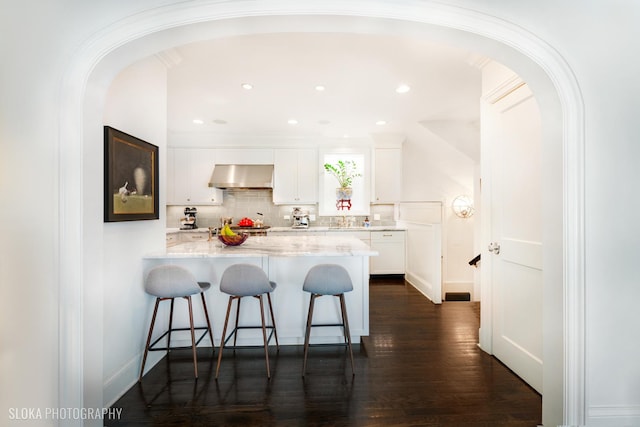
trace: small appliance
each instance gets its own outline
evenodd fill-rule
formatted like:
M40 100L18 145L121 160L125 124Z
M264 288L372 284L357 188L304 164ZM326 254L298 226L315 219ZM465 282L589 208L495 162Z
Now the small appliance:
M291 215L292 221L292 228L305 229L309 227L309 216L308 212L304 211L299 207L294 207Z
M181 230L185 230L196 229L198 228L196 222L197 208L193 207L186 207L184 210L185 217L181 220L182 225Z

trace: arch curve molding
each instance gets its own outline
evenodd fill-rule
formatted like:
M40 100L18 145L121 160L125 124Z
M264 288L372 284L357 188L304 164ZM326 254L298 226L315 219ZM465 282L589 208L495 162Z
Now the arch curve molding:
M60 404L66 407L82 407L84 380L79 361L83 359L83 296L83 256L82 199L72 195L82 193L83 112L86 88L97 65L111 53L135 43L138 47L144 38L168 30L189 25L243 18L293 16L342 17L387 19L454 29L493 40L519 52L528 58L548 76L558 94L563 116L563 167L564 189L563 211L564 325L564 425L583 425L585 420L584 257L584 118L582 98L577 81L569 66L553 47L515 24L481 12L436 2L408 0L372 0L362 1L314 0L302 2L292 0L256 1L211 1L181 2L143 11L123 18L88 39L77 52L63 79L60 94L59 174L60 178L59 267L60 301L66 305L60 312ZM166 39L164 48L172 47Z

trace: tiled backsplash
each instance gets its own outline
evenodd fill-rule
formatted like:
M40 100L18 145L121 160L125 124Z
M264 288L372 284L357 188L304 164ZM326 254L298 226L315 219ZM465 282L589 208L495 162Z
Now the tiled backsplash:
M289 227L292 221L283 219L285 215L290 215L295 205L273 205L271 190L224 190L224 203L220 206L195 206L198 210L196 221L199 228L216 227L220 224L220 217L232 217L235 223L245 216L254 219L261 217L258 212L263 214L262 218L265 224L274 227ZM371 205L371 215L369 219L372 225L394 225L394 205ZM167 206L167 228L177 228L181 226L180 221L184 216L184 210L186 206ZM311 226L331 226L335 221L336 217L321 217L317 215L319 205L299 205L302 209L307 211L311 215L316 215L315 221L311 221ZM364 222L365 216L356 216L354 222L357 226ZM373 214L380 214L380 220L373 220Z

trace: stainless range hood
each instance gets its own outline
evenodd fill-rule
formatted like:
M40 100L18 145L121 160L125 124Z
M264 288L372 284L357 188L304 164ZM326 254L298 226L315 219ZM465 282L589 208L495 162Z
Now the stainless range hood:
M215 166L209 183L209 187L215 187L224 189L231 188L242 188L261 189L273 187L273 165L220 164Z

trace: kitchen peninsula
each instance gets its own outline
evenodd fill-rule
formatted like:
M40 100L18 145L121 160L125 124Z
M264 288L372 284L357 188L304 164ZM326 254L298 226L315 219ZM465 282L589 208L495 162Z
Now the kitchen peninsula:
M164 264L176 264L188 268L198 280L210 282L212 286L205 294L214 332L215 345L219 346L228 297L219 290L219 283L224 270L232 264L247 263L258 265L266 272L270 280L278 284L272 295L279 343L285 345L299 345L304 343L304 332L310 295L302 290L303 281L309 269L315 265L326 263L334 263L344 266L350 274L354 289L345 295L352 338L355 343L359 342L361 336L367 336L369 332L369 257L379 255L361 240L350 236L295 236L252 236L240 246L225 246L217 240L186 242L168 247L164 250L147 254L143 259L145 273L154 266ZM339 305L336 298L320 298L316 303L314 314L314 323L335 323L339 318ZM312 332L313 343L339 343L344 341L341 327L314 328ZM260 325L259 312L257 300L249 299L244 303L239 325ZM238 337L238 345L262 345L262 336L260 330L242 330ZM195 321L201 323L203 319L197 317L200 311L197 307L194 311ZM175 318L180 319L188 317L176 314Z

